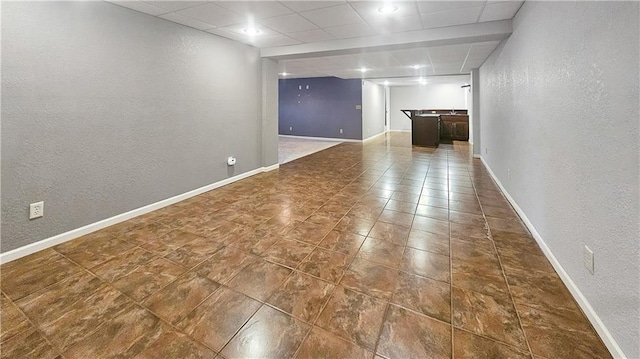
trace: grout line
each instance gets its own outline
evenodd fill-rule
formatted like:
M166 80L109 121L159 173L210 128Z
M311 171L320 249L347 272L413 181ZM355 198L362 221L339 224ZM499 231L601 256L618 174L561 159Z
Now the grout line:
M523 326L519 311L515 305L515 302L512 291L505 272L501 257L498 251L494 241L491 234L491 230L481 202L476 189L475 181L472 180L472 184L479 204L482 211L482 215L485 220L485 224L488 232L488 236L490 240L494 250L499 263L500 267L511 301L511 305L515 313L518 320L519 327L521 331L528 349L530 357L533 357L533 352L530 345L529 340Z

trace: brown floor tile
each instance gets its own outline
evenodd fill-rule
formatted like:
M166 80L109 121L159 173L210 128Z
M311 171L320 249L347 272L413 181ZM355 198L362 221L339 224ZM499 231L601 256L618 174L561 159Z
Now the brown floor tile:
M185 268L163 258L158 258L136 268L136 269L111 284L116 288L121 291L136 301L140 301L157 291L174 280L180 275L185 272Z
M417 193L402 192L398 191L394 192L392 196L391 195L391 200L394 200L406 202L415 203L417 204L420 198L419 189L420 185L421 186L421 182L417 189L418 193L416 194Z
M505 272L507 277L514 300L518 304L522 304L542 310L557 312L562 311L572 312L579 311L577 306L570 293L556 273L544 272L530 269L526 270L505 268Z
M220 351L224 346L244 324L258 309L262 304L242 294L224 287L222 287L187 315L177 326L185 333L216 351Z
M380 337L380 341L377 349L377 353L388 358L451 358L451 326L427 317L412 312L394 305L390 305L387 312Z
M517 305L523 327L529 341L533 354L548 358L568 359L579 358L611 358L611 355L598 337L589 323L580 312L569 313L551 313L524 306Z
M408 247L427 251L448 256L450 253L450 241L448 235L441 235L433 233L416 230L411 230L407 244Z
M335 286L299 272L294 272L283 285L268 301L268 303L299 319L309 323L314 322Z
M530 234L526 228L522 222L518 219L506 219L500 218L488 217L487 220L490 229L492 230L509 232L521 234Z
M454 327L454 358L459 359L472 359L481 358L504 359L531 359L531 357L526 351L522 351L506 345L502 343L472 334L466 331Z
M449 200L445 198L434 197L426 196L421 196L419 203L421 205L443 208L447 209Z
M35 329L31 328L15 335L2 343L2 349L0 352L0 358L5 359L10 359L30 358L47 359L60 358L58 353Z
M23 313L17 308L15 304L8 299L4 294L0 294L0 343L1 343L19 333L31 328L31 325Z
M450 193L446 190L440 190L429 188L423 188L422 193L421 191L421 196L433 197L440 198L448 199Z
M128 298L88 273L81 273L21 299L16 303L53 345L62 350L80 340L90 333L103 322L123 313L130 309L134 305Z
M482 225L463 224L459 223L452 222L450 225L451 231L451 239L474 240L478 239L485 240L489 240L489 232L486 226Z
M444 236L449 236L450 232L449 228L449 224L447 221L443 221L425 217L416 216L413 223L412 228L414 230L420 230L420 231L433 233Z
M312 275L336 284L342 276L346 267L351 261L351 257L345 254L320 248L316 248L306 259L302 261L298 267L298 270Z
M449 209L453 211L469 213L474 214L482 214L481 208L477 200L470 201L466 200L457 201L450 198L449 203Z
M86 268L91 268L108 260L116 257L135 246L135 242L122 240L114 237L106 232L99 231L73 240L54 247L55 250L64 255L76 263Z
M137 218L131 219L133 220L121 223L122 227L115 229L118 225L110 227L104 230L112 234L116 237L120 239L138 244L146 242L152 242L157 238L173 230L174 227L158 222L150 220L140 220ZM132 225L126 226L130 221ZM137 224L136 221L140 221Z
M2 265L0 273L1 279L0 283L3 292L12 300L16 300L28 295L70 276L82 272L82 268L73 263L58 253L51 249L47 249Z
M451 321L451 293L449 284L407 273L400 272L396 289L391 302L398 305L421 313L448 323Z
M351 265L340 282L341 286L386 300L390 299L393 293L398 276L398 271L394 269L372 262L360 258L356 258Z
M554 268L546 257L528 252L524 252L507 249L499 249L498 251L502 264L505 268L506 271L513 269L527 270L533 268L538 271L553 273L555 273Z
M260 301L265 301L282 283L290 274L291 270L282 266L262 260L257 260L246 267L237 275L229 281L228 286Z
M298 359L324 358L329 359L343 358L356 359L369 359L374 354L370 351L360 347L326 331L315 326L309 335L304 341L300 347L296 357Z
M485 221L483 214L475 214L471 213L459 212L453 210L449 210L449 221L462 224L466 224L478 226L485 226Z
M149 262L158 256L140 247L134 247L118 256L103 263L93 268L92 271L101 278L108 282L112 282L121 278L131 273L141 266Z
M378 221L406 227L410 227L413 221L414 215L406 213L399 212L387 210L384 210L378 219Z
M509 206L495 206L483 203L483 201L481 200L483 212L488 217L502 218L509 219L518 219L517 213Z
M499 267L495 266L485 267L479 267L476 263L455 259L452 260L452 284L455 286L497 297L509 297L509 290L502 271Z
M268 306L263 306L242 328L226 346L221 353L224 357L231 358L292 358L309 330L310 326L302 322Z
M519 321L518 317L512 302L508 299L502 298L497 298L479 293L453 287L452 299L453 307L453 326L465 329L480 335L485 336L522 349L527 350L527 345Z
M216 353L191 339L187 336L176 331L163 328L162 333L139 354L135 359L177 358L208 359L215 358Z
M470 241L457 239L451 239L451 256L453 261L464 261L483 268L490 267L500 268L500 263L492 242L489 240L482 240L478 239Z
M294 229L287 233L286 238L294 240L308 243L312 245L316 245L321 242L325 235L330 231L332 226L321 225L309 222L302 222Z
M194 272L188 272L170 284L146 299L142 304L163 319L170 323L175 324L182 320L186 314L192 310L213 292L221 286L219 284L205 277L199 275Z
M334 230L342 232L346 232L358 234L364 236L368 235L369 232L375 223L375 220L371 220L360 218L354 216L346 215L340 221L334 228Z
M89 358L100 358L133 357L139 354L147 346L160 334L162 326L160 319L139 306L132 306L125 312L113 319L101 324L89 335L66 350L63 354L65 358L76 358L80 359Z
M384 301L340 287L338 286L315 324L329 331L330 332L357 344L359 346L372 351L375 347L376 341L382 322L386 305Z
M416 274L440 281L446 282L450 282L450 262L449 257L429 252L407 247L404 252L400 268L403 271Z
M391 267L398 268L402 258L404 247L400 245L397 245L391 242L379 239L368 237L362 245L357 255L359 257Z
M225 247L223 243L211 241L203 237L191 242L179 248L165 256L165 258L186 268L192 268L214 254L219 250Z
M415 214L417 206L417 204L415 203L401 201L393 200L389 200L384 208L386 210L396 211L399 212L411 214Z
M425 205L418 205L415 215L444 221L448 221L449 212L446 208L436 207Z
M296 268L300 262L310 254L313 250L313 246L302 242L286 239L282 239L274 244L271 248L264 253L263 257L269 261L293 268Z
M203 237L190 233L178 230L176 230L154 237L150 240L137 242L139 246L147 250L158 254L164 256L189 243L196 240L202 240Z
M368 237L377 239L384 240L397 245L404 246L406 243L409 234L410 228L404 226L378 221L374 226L369 233Z
M357 234L345 232L340 232L335 230L328 233L325 237L318 245L320 247L343 253L352 256L356 254L359 250L362 244L365 240L365 237Z
M215 253L196 267L193 269L200 275L206 277L216 282L223 284L227 283L230 279L238 273L245 267L259 258L239 249L230 246L222 249Z
M536 255L545 256L533 238L527 234L520 234L516 233L493 230L491 232L493 240L498 250L505 249L509 249L509 250L525 252Z

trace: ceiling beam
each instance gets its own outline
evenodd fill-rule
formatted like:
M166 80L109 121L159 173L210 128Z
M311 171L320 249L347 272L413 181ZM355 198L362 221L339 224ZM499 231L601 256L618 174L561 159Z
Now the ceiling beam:
M326 56L344 55L348 54L406 49L421 47L428 47L500 40L507 38L512 32L512 20L502 20L500 21L486 22L407 32L384 35L378 35L349 39L342 39L311 43L267 48L261 49L261 56L278 60Z

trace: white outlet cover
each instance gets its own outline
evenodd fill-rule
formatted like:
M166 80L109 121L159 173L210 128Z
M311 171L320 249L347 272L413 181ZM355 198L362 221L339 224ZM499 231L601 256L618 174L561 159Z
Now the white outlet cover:
M594 254L592 250L587 246L585 244L583 252L583 263L584 265L588 270L591 274L594 274Z
M29 219L33 219L43 217L44 211L44 202L42 201L30 204Z

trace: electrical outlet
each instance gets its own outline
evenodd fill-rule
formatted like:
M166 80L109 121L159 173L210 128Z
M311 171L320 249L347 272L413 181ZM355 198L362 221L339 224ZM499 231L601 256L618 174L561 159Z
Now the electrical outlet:
M292 131L292 127L290 127L289 130Z
M339 130L341 135L343 133L343 129L342 129Z
M594 253L589 247L585 245L584 247L583 254L583 263L584 265L593 276L594 272Z
M40 202L30 204L29 219L33 219L43 217L44 211L44 202L42 201Z

